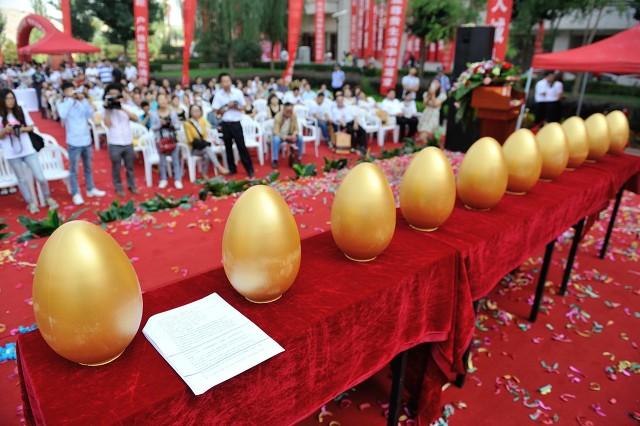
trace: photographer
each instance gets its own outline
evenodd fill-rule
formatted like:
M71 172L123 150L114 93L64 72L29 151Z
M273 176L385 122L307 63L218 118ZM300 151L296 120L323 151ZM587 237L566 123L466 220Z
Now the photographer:
M171 161L174 173L174 184L177 189L184 188L181 181L182 173L179 151L176 138L176 131L180 128L181 124L177 114L170 108L167 95L161 94L157 96L158 108L156 112L151 112L150 119L150 128L154 133L155 139L158 146L160 177L159 188L166 188L167 184L167 156L171 156Z
M138 118L134 113L122 108L122 103L121 84L114 83L107 86L104 98L104 123L107 128L107 138L108 146L112 167L112 174L114 186L117 194L122 197L125 195L122 185L120 172L122 160L125 165L128 189L133 194L137 194L134 173L134 159L133 140L129 121L137 122Z
M96 188L93 180L91 138L90 129L88 122L94 112L94 107L85 95L84 86L76 89L71 82L63 82L62 87L64 99L58 106L58 113L64 124L69 153L70 173L70 184L73 203L79 205L84 203L78 184L77 174L78 168L78 160L81 155L82 160L88 197L103 197L105 192Z

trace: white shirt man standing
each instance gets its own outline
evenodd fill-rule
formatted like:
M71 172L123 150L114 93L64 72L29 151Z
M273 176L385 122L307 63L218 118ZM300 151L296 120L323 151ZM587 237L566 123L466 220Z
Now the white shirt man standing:
M552 90L555 76L553 72L546 72L544 78L538 81L535 86L535 91L534 98L536 106L536 110L535 114L536 118L536 123L541 123L548 120L548 107L553 98Z
M131 82L135 82L137 80L138 72L137 68L130 62L128 62L124 70L125 77L127 81Z
M401 83L402 83L403 91L402 98L405 98L407 94L411 94L411 99L416 99L416 94L419 90L420 86L420 80L417 76L417 69L412 67L409 71L409 74L403 77Z

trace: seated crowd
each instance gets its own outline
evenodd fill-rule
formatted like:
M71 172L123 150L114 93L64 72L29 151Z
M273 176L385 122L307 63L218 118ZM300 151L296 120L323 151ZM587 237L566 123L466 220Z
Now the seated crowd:
M258 125L263 144L270 146L272 168L277 168L282 157L291 165L301 161L304 149L303 137L306 130L315 129L318 143L324 142L333 149L340 133L347 134L353 151L368 152L369 125L397 127L400 139L416 137L423 140L432 137L439 126L440 107L447 97L439 79L433 79L423 95L424 112L419 113L415 101L419 89L413 68L403 81L403 92L400 100L392 89L381 102L377 102L357 86L353 87L332 76L330 91L324 83L315 92L305 79L285 85L284 80L272 78L267 82L257 77L246 81L236 80L235 84L227 73L205 81L199 76L190 86L172 85L168 79L143 84L134 65L128 62L124 68L103 60L84 67L62 64L58 71L30 64L0 68L0 146L19 183L19 189L32 213L39 209L28 188L27 181L33 175L38 183L49 207L54 208L58 205L51 197L30 138L34 127L29 114L18 106L13 89L29 87L36 89L41 112L44 116L61 122L65 129L69 155L70 188L74 204L84 203L77 181L78 161L82 159L88 197L102 197L106 192L94 187L92 166L92 130L90 124L104 126L111 165L115 194L125 196L120 170L124 164L127 189L132 193L137 193L134 171L135 143L130 122L136 122L147 129L159 154L160 189L168 186L168 161L170 161L175 188L182 188L182 153L177 142L186 144L191 154L201 158L205 175L209 162L220 175L235 174L237 156L250 178L254 176L253 162L244 140L243 121L250 120Z

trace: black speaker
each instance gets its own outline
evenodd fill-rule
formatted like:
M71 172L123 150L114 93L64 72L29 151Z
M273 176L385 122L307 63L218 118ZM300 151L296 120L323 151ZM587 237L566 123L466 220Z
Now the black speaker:
M491 59L493 48L495 27L491 26L466 26L457 28L454 64L451 79L452 84L456 81L459 75L466 70L468 63ZM448 106L447 127L445 146L448 150L465 152L479 136L478 126L475 122L466 128L460 123L455 123L455 118L456 110L453 99L449 98Z

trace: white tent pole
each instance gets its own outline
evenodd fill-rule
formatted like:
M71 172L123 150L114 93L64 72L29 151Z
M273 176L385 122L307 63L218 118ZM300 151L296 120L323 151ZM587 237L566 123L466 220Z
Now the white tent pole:
M590 76L590 72L585 72L587 73L584 73L581 85L580 93L578 102L576 115L580 116L581 111L585 92L586 90L587 82Z
M526 109L526 105L531 86L533 69L529 68L527 75L527 80L525 88L525 96L521 107L516 126L516 130L520 129L524 118L524 114Z

